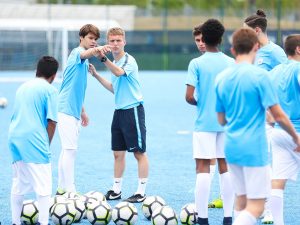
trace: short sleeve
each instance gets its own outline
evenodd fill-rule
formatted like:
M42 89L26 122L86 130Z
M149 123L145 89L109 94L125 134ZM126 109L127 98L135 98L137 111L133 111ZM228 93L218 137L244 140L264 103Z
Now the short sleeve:
M271 82L267 73L268 72L264 72L260 77L260 79L258 83L259 86L258 87L259 93L263 107L266 109L276 104L278 104L278 98L274 87Z
M192 60L189 64L188 69L188 73L186 79L186 85L190 85L194 87L196 87L198 82L198 74L196 65L195 60Z
M58 103L58 93L56 89L54 88L49 91L46 101L47 101L46 105L47 109L47 119L49 119L53 121L57 122Z

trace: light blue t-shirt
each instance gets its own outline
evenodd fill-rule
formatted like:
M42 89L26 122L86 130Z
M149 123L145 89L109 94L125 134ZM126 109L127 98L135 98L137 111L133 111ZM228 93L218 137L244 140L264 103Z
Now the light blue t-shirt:
M9 148L12 154L13 162L19 161L21 160L26 163L49 163L51 155L49 147L49 139L47 131L48 119L57 122L57 99L58 95L57 90L44 79L40 78L36 78L23 84L16 92L14 107L8 134L8 138Z
M192 60L189 64L188 70L188 74L186 80L186 85L190 85L195 87L195 93L197 97L197 117L195 122L195 126L194 130L197 132L219 132L224 131L223 127L218 123L216 114L215 109L216 96L215 91L215 76L226 68L234 64L234 59L227 56L221 52L211 53L213 52L206 52L201 56Z
M281 47L270 41L268 44L260 48L257 52L254 64L259 67L264 69L268 71L272 70L276 65L283 63L287 60L287 57L284 51Z
M278 103L276 93L267 74L268 72L251 64L245 62L233 66L220 73L216 79L216 92L217 96L216 107L216 111L225 113L225 117L227 122L225 129L226 136L225 143L225 153L226 161L231 164L235 164L241 166L250 166L248 167L264 166L269 163L265 125L266 109Z
M284 111L289 117L297 132L300 132L300 63L296 61L292 60L288 60L288 61L275 67L274 69L270 71L269 75L271 80L274 85L279 98L279 102ZM276 124L276 127L279 128L278 124Z
M139 105L139 104L143 104L143 97L141 91L138 70L138 66L135 59L127 53L120 59L116 62L114 61L115 64L120 67L125 71L125 74L119 77L118 77L113 74L111 76L111 80L114 92L115 98L115 109L127 109L135 107Z
M81 117L81 113L84 100L85 96L85 93L87 85L87 78L89 62L88 59L80 59L80 53L85 49L81 47L76 47L78 48L73 49L68 58L67 62L67 66L63 74L63 79L59 94L59 98L58 111L74 117L79 120Z

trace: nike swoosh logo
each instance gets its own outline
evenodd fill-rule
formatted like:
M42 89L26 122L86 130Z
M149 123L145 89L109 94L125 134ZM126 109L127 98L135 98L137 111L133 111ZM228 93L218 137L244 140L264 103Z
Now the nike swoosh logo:
M146 184L146 182L141 182L141 184Z
M136 147L130 147L129 149L130 151L136 149Z

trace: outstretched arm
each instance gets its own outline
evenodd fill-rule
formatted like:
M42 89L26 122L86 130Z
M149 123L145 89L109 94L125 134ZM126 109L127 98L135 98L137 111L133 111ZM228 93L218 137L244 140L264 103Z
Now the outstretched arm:
M96 70L94 66L95 65L89 64L89 70L93 77L94 77L98 80L101 85L111 92L114 93L113 87L111 82L110 82L106 79L105 78L100 76L99 73L98 74Z
M80 58L82 59L86 59L90 58L94 56L96 57L100 55L100 52L104 52L102 53L106 54L111 51L110 46L108 45L103 45L105 46L100 46L88 49L80 53Z

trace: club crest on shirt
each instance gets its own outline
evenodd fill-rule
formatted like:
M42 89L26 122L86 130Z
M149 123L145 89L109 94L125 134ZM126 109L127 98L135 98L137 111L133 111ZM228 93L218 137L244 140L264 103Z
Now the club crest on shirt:
M263 58L258 58L256 63L257 65L261 65L263 62Z

